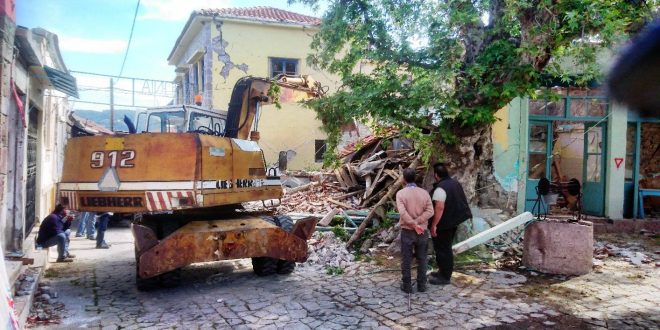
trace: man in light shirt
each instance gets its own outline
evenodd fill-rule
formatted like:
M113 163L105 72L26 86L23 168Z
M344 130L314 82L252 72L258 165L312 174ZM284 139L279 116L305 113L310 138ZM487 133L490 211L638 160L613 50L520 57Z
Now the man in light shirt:
M456 180L450 177L446 166L442 163L436 163L433 167L436 181L430 193L432 197L434 208L433 220L431 221L430 228L434 249L436 256L436 261L439 271L431 273L431 277L429 283L437 285L443 285L450 284L451 276L453 272L453 259L452 242L459 224L472 217L468 202L461 184Z
M403 178L406 185L403 189L397 192L396 197L397 209L400 215L399 223L401 228L401 248L402 260L401 265L402 277L401 290L407 293L412 293L411 272L411 262L414 253L417 260L417 288L419 292L426 292L427 250L428 233L427 232L428 220L433 214L431 199L427 191L416 186L415 181L415 169L408 168L403 171Z

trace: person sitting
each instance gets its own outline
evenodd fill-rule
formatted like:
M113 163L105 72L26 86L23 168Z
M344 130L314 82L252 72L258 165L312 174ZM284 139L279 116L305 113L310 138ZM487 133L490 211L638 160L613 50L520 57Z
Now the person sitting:
M70 228L73 218L71 217L67 217L67 211L65 206L58 204L50 215L48 215L40 225L36 243L38 247L47 248L57 245L58 249L58 257L56 262L72 262L75 256L68 252L68 246L70 231L69 226Z

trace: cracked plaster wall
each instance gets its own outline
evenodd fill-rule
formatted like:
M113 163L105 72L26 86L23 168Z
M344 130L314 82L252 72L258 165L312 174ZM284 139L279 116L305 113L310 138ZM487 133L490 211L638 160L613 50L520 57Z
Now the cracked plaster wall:
M212 88L214 108L226 109L235 82L242 77L248 75L267 78L270 74L270 57L298 59L299 74L309 74L331 90L335 90L338 79L326 73L322 73L307 67L305 59L310 52L309 45L311 41L312 32L298 27L283 27L265 24L251 24L225 21L220 24L216 20L211 29L212 67L213 73ZM276 163L279 151L292 150L296 155L289 163L289 169L307 169L320 168L320 164L314 161L315 147L315 140L324 140L328 137L321 129L321 122L316 119L316 113L295 103L283 104L280 110L271 105L263 107L259 122L260 139L259 144L263 148L267 164Z

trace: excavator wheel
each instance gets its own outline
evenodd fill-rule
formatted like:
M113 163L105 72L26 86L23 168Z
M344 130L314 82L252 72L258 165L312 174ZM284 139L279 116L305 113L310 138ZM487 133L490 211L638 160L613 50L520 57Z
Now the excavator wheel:
M289 274L293 272L295 268L295 262L286 260L278 260L277 265L277 274ZM292 230L294 224L292 219L288 216L284 215L274 216L277 221L277 225L284 230L288 232Z
M275 274L277 272L279 260L273 258L267 257L253 257L252 260L253 271L259 276L267 276ZM279 222L276 218L268 216L262 216L261 218L266 221L279 226Z

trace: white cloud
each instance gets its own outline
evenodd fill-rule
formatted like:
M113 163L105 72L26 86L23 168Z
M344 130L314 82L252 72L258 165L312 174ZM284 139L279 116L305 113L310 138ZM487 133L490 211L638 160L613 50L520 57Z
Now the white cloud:
M180 21L186 21L193 10L205 8L216 8L231 7L231 0L142 0L141 5L141 14L137 19L144 20Z
M127 40L111 39L97 39L74 37L67 36L59 34L58 36L60 49L63 51L83 53L108 54L121 53L126 50Z

